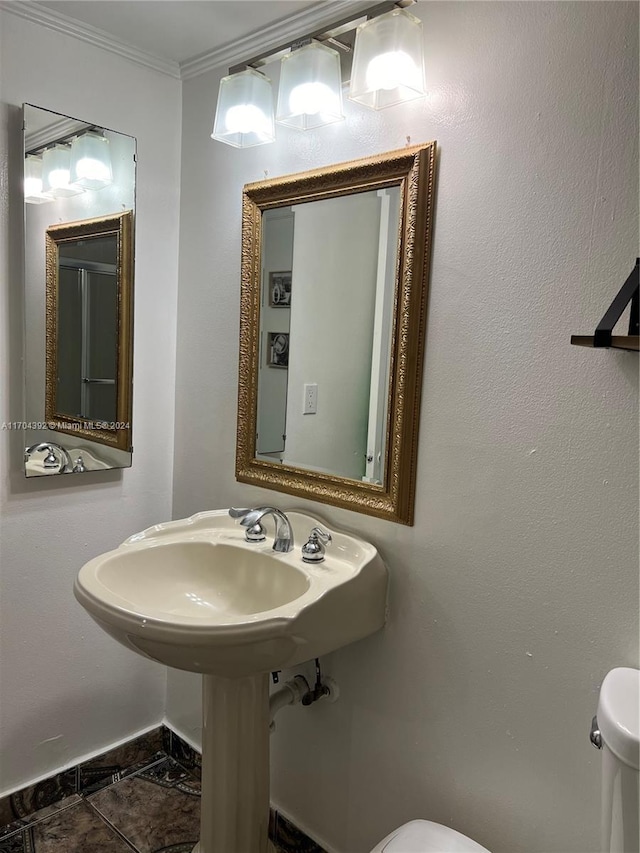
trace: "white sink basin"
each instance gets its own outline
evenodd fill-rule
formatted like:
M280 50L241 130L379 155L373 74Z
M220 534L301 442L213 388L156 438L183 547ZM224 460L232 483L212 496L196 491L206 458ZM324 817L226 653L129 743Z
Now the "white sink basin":
M295 548L287 554L272 551L273 523L266 518L267 540L251 544L244 540L244 529L222 509L152 527L126 540L121 546L88 562L79 572L74 589L76 598L107 633L134 651L172 667L232 678L283 669L329 652L371 634L384 625L387 583L387 572L374 546L355 537L331 531L333 540L327 548L325 561L318 564L303 563L300 550L317 519L293 512L287 514L294 532Z

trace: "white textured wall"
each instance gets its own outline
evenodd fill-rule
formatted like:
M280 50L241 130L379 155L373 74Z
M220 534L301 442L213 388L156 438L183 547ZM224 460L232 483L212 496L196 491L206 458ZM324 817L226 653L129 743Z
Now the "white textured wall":
M141 68L82 42L0 11L1 98L0 133L0 421L22 420L21 355L21 321L22 301L21 104L25 101L138 137L138 166L135 281L134 458L132 470L25 482L21 461L22 434L0 431L0 795L161 720L167 670L121 649L92 622L72 597L72 582L80 566L90 558L117 545L131 533L171 516L180 149L180 82Z
M391 573L390 619L384 632L333 655L324 662L343 692L338 704L283 710L272 742L273 800L338 853L364 853L392 827L417 815L454 825L496 853L583 853L598 850L599 757L587 740L601 679L611 666L638 664L638 356L570 347L570 333L589 333L630 271L637 255L638 7L636 3L430 3L415 6L424 24L430 99L376 113L350 105L346 122L304 135L282 129L277 144L238 152L208 139L218 79L214 73L186 82L183 93L183 159L174 516L211 508L266 502L313 511L337 527L358 531L378 545ZM235 483L234 468L242 185L247 182L402 147L410 134L412 143L437 138L440 153L414 527L408 528ZM170 674L169 718L196 738L199 713L196 678Z

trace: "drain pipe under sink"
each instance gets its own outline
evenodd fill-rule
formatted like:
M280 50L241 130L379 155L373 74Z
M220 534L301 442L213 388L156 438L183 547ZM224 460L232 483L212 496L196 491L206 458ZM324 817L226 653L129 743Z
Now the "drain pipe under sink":
M309 685L305 677L297 674L294 678L284 683L278 690L271 694L269 700L270 732L275 731L275 714L283 707L301 702L303 697L308 694L310 690Z
M337 700L339 691L336 683L329 677L324 678L322 684L323 691L321 695L314 696L306 678L298 673L294 678L283 683L281 687L269 696L270 733L275 730L275 716L280 709L286 706L301 703L308 705L320 698L328 698L332 703Z

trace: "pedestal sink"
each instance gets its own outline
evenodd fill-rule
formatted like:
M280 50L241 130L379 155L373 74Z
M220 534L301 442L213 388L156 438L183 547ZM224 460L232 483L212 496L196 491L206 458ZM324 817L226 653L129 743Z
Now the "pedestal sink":
M119 547L90 561L80 570L73 589L78 600L102 629L131 650L167 665L203 675L203 730L201 838L193 853L266 853L269 810L269 736L268 673L320 656L369 635L384 625L388 574L374 546L355 537L330 530L332 540L323 563L303 563L300 548L313 527L325 524L298 512L287 513L297 546L289 554L272 551L272 529L264 542L245 542L244 529L230 518L226 509L154 526L129 538Z

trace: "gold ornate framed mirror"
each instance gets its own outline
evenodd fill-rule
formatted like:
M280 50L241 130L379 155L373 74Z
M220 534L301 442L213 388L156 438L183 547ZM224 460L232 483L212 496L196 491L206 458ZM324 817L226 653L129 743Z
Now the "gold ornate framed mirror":
M418 430L434 203L435 141L369 158L245 186L243 196L242 267L238 417L236 461L236 480L412 525L413 521Z
M131 452L132 384L132 284L133 280L132 211L53 226L46 229L46 356L45 417L52 430Z

